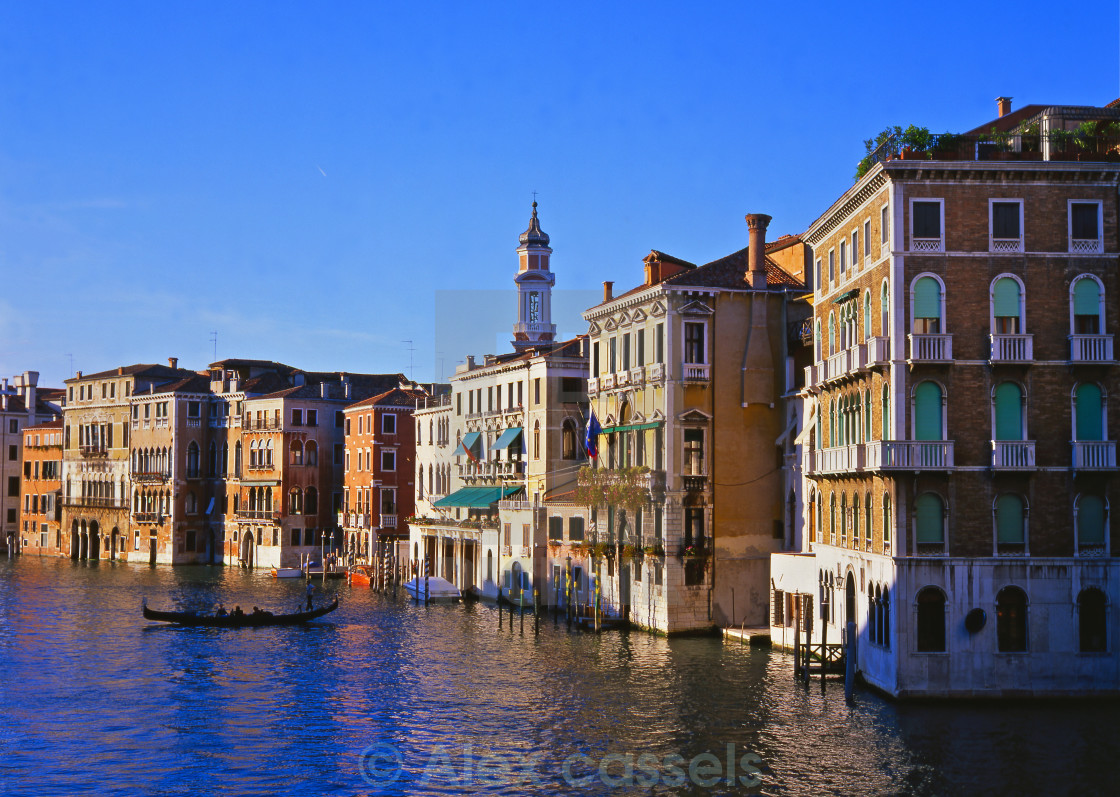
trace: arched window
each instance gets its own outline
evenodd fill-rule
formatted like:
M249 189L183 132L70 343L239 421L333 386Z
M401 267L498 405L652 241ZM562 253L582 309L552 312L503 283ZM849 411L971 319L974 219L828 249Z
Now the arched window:
M1020 334L1025 328L1025 320L1023 316L1022 287L1019 281L1011 276L1001 276L994 281L991 288L992 328L992 333L996 335L1011 335Z
M882 610L882 619L880 635L882 644L889 650L891 645L890 636L890 597L888 588L884 588L881 601Z
M265 460L263 464L270 468L272 467L274 462L273 457L273 441L269 438L265 443Z
M577 441L578 435L575 423L571 418L563 420L562 429L562 458L568 460L573 460L579 458Z
M208 450L208 466L207 475L211 477L216 477L219 475L218 456L218 449L215 441L211 441Z
M1107 551L1108 528L1107 505L1101 496L1090 494L1082 494L1077 497L1074 509L1075 514L1074 523L1078 555L1105 555Z
M289 495L289 505L288 510L289 514L294 515L302 514L302 493L299 488L291 488Z
M1081 275L1074 280L1071 286L1071 335L1100 335L1104 328L1103 290L1099 281L1093 275ZM1076 348L1074 359L1099 359L1095 357L1076 357Z
M839 443L837 419L837 411L835 399L830 399L829 404L829 447L837 447Z
M999 652L1027 652L1028 645L1027 597L1023 590L1015 586L1007 586L999 591L996 602L997 614L997 639Z
M944 551L944 524L945 520L944 505L940 496L934 493L927 492L919 496L915 502L915 538L919 553L938 553Z
M272 512L272 492L271 488L261 488L263 499L263 504L262 509L266 512Z
M872 298L871 291L867 290L864 295L863 324L863 334L865 342L869 340L872 336Z
M540 458L540 421L534 421L533 440L533 456L535 460Z
M912 290L912 334L941 334L944 327L942 316L943 308L943 296L940 282L932 276L919 277L914 283Z
M494 582L493 554L493 550L491 549L487 551L487 574L486 579L490 582Z
M882 530L884 546L889 546L891 542L891 534L893 526L893 521L891 511L891 501L889 493L884 493L883 499L882 522Z
M298 440L292 440L290 447L290 465L303 465L304 451L302 443Z
M835 354L837 350L836 325L835 312L830 312L829 317L829 348L828 352L829 356Z
M872 533L873 522L872 524L873 516L872 497L869 491L865 496L865 541L867 549L871 551L873 532Z
M256 468L258 464L258 456L257 441L253 439L250 444L250 452L249 465L250 469Z
M890 428L890 397L889 384L883 384L881 394L881 439L885 441L892 439Z
M889 292L887 282L885 281L881 285L880 300L880 318L881 324L880 337L889 337Z
M913 439L919 441L944 440L944 432L943 413L944 409L943 392L939 384L928 380L919 383L915 386L913 396L914 417L913 422Z
M1105 593L1096 587L1088 587L1079 593L1077 602L1079 625L1079 649L1081 653L1107 652L1107 601Z
M1084 382L1076 386L1074 393L1074 412L1075 416L1074 439L1078 441L1101 441L1105 439L1104 406L1102 390L1098 384L1090 382Z
M200 460L200 454L199 447L196 442L192 441L189 445L187 451L187 459L186 464L187 474L187 478L196 478L199 476Z
M917 651L922 652L946 652L946 597L944 592L936 587L928 586L919 591L917 598Z
M823 498L819 493L815 495L816 501L816 543L823 543L823 532L824 528L823 513Z
M304 449L304 463L309 466L317 466L317 444L313 439L306 442Z
M841 546L847 546L847 531L848 511L847 498L846 494L842 494L840 505L840 542Z
M1019 385L1013 382L1003 382L996 386L993 392L994 420L994 441L1020 441L1025 439L1023 403L1023 392Z
M836 496L834 492L830 497L830 518L829 525L830 537L829 541L831 545L836 545L837 523L837 515Z
M306 488L304 496L304 515L314 515L318 514L318 503L317 490L313 485Z
M822 355L821 324L819 319L815 322L814 341L814 361L818 362L822 360Z
M994 507L997 555L1022 554L1027 553L1026 514L1023 500L1018 495L1006 493L995 498Z
M235 443L234 456L234 475L240 478L242 467L242 444L240 440Z
M864 406L864 440L870 442L873 437L872 398L870 389L866 389L863 394Z
M858 547L861 540L860 527L861 529L860 498L858 493L853 495L852 518L852 531L853 543Z

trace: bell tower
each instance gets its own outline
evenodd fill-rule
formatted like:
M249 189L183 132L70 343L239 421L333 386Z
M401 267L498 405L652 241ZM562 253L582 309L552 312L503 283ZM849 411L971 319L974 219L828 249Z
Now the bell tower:
M515 280L518 290L518 319L513 328L514 334L513 347L519 351L555 340L556 329L551 320L551 289L555 282L555 276L550 270L550 257L549 236L541 230L537 214L537 204L534 200L529 228L520 235L518 248L519 268Z

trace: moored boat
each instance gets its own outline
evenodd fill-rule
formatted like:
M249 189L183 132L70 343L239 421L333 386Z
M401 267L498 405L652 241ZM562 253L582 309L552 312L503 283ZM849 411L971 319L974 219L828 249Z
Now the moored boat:
M271 574L273 578L297 578L303 576L303 571L297 567L275 567L271 569Z
M143 615L146 619L172 623L185 626L220 627L228 628L278 626L300 624L325 615L337 609L339 600L335 599L328 605L308 611L277 615L267 611L250 613L213 615L187 611L176 612L170 611L159 611L143 606Z
M350 568L347 574L348 583L352 586L361 586L370 587L372 583L373 574L371 566L365 565L355 565Z
M445 579L435 576L414 578L404 584L404 588L412 598L419 601L448 603L461 601L462 596L461 591L456 586Z

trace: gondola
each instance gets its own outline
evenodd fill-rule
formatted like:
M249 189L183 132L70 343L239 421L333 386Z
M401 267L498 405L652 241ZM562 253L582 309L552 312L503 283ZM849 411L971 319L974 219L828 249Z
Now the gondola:
M277 615L268 613L233 615L207 615L194 612L173 612L153 610L144 605L143 614L146 619L167 622L185 626L219 627L226 628L279 626L300 624L328 614L338 608L338 599L328 605L309 611Z

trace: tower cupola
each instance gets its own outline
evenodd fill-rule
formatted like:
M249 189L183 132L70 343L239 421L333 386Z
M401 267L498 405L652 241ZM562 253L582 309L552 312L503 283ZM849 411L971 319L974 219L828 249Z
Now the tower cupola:
M532 204L532 213L528 229L520 235L518 248L519 266L515 280L518 290L518 319L514 327L513 347L519 351L553 341L556 333L555 325L551 323L551 289L555 282L555 276L550 270L550 257L552 253L549 236L541 230L537 212L537 204L535 200Z

